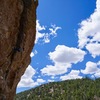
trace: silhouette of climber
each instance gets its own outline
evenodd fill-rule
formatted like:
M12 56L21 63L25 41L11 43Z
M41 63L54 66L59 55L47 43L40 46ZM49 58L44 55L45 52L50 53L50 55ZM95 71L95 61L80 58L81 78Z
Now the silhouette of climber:
M21 52L23 51L23 48L18 47L14 47L14 51Z
M24 31L25 24L27 17L27 9L24 9L22 13L20 21L20 25L19 30L17 43L15 48L14 46L14 51L21 52L25 49L19 46L23 43L24 36L23 29ZM23 0L24 5L26 8L31 6L32 2L32 0ZM38 5L38 0L34 0L34 4L36 8Z

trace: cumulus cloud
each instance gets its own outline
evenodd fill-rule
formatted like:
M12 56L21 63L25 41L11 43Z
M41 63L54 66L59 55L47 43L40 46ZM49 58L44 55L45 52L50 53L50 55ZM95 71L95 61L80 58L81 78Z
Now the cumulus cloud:
M42 83L47 82L44 80L39 78L38 80L37 78L37 83L41 84Z
M88 61L86 64L86 68L83 70L80 71L84 74L92 74L96 77L100 77L100 67L99 69L100 65L100 61L96 63L94 62Z
M19 88L24 87L34 87L42 84L43 83L47 82L46 81L40 78L39 78L35 81L34 82L33 77L36 73L36 70L31 66L29 65L24 74L21 78L21 79L17 87Z
M82 73L87 74L93 74L97 72L98 68L97 69L97 64L93 62L89 61L86 63L86 67L85 70L81 70Z
M43 43L49 43L52 38L57 36L57 31L62 28L55 25L56 24L52 25L50 25L52 26L48 28L48 27L40 25L39 20L37 20L36 23L36 38L35 43L38 43L40 41ZM47 32L48 29L48 34Z
M96 49L97 50L97 52L100 47L99 44L100 46L100 0L97 0L96 3L96 8L93 14L91 14L89 18L85 20L83 20L80 24L80 28L78 30L78 34L79 42L78 40L79 45L77 45L81 48L82 48L86 47L87 51L88 49L89 51L92 55L94 57L98 56L99 54L100 56L100 52L96 53ZM95 46L96 47L94 51L93 48L91 51L90 48L92 47Z
M45 65L47 66L42 69L41 70L42 74L49 75L54 75L52 76L59 75L60 75L67 72L68 68L72 67L71 66L70 64L59 64L61 65L58 64L53 65L55 66L51 65Z
M68 68L71 68L71 64L74 63L75 64L79 62L83 61L84 57L86 53L83 51L79 49L71 47L68 47L64 45L58 45L55 49L55 51L53 52L51 52L48 54L50 59L54 64L55 65L45 65L47 66L42 69L41 70L42 74L51 75L55 75L53 76L57 75L60 75L66 73L68 70Z
M78 70L73 70L68 74L60 77L61 80L65 80L76 79L81 79L82 77L83 76L79 76L80 71Z
M83 51L79 49L71 47L68 47L64 45L58 45L55 49L55 51L54 52L50 52L49 55L51 60L54 60L52 61L59 63L57 62L62 63L77 63L83 61L84 57L85 54L87 54Z
M21 78L21 80L18 85L18 89L20 87L33 87L37 85L38 85L36 81L35 83L32 78L35 74L36 73L35 69L31 68L33 67L29 65L24 74Z
M100 56L100 43L90 43L86 45L86 49L91 53L92 57L96 58L94 57L99 56Z
M54 82L54 80L52 80L48 79L48 82Z

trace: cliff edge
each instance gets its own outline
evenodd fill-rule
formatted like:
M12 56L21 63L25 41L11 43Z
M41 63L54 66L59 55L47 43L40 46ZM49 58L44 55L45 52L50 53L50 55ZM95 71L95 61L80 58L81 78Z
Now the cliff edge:
M30 62L30 55L32 48L33 48L36 34L36 9L38 5L38 0L0 0L0 100L13 100L16 91L16 87L20 79Z

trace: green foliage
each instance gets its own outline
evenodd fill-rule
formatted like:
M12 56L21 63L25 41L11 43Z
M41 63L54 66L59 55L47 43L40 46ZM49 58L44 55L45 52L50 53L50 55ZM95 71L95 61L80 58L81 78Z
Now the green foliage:
M95 100L97 99L94 98L99 98L99 99L96 100L98 100L100 100L100 85L100 79L96 79L95 81L93 80L91 80L87 78L83 79L69 80L66 81L58 82L49 83L44 85L41 85L41 86L34 89L31 89L27 91L20 93L16 95L15 100Z

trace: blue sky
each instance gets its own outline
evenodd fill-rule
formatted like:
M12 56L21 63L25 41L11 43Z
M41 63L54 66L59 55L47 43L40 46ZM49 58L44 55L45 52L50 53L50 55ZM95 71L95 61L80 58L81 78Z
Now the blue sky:
M90 77L90 78L94 79L94 77L99 78L100 76L100 0L74 0L76 1L70 0L39 0L39 5L37 11L37 22L36 20L37 26L37 34L34 49L33 48L31 55L30 53L31 58L31 62L27 69L25 73L22 77L20 82L19 83L17 88L17 92L23 91L28 89L33 88L42 84L49 83L47 82L62 81L71 79L75 79L79 78L80 79L86 76Z

